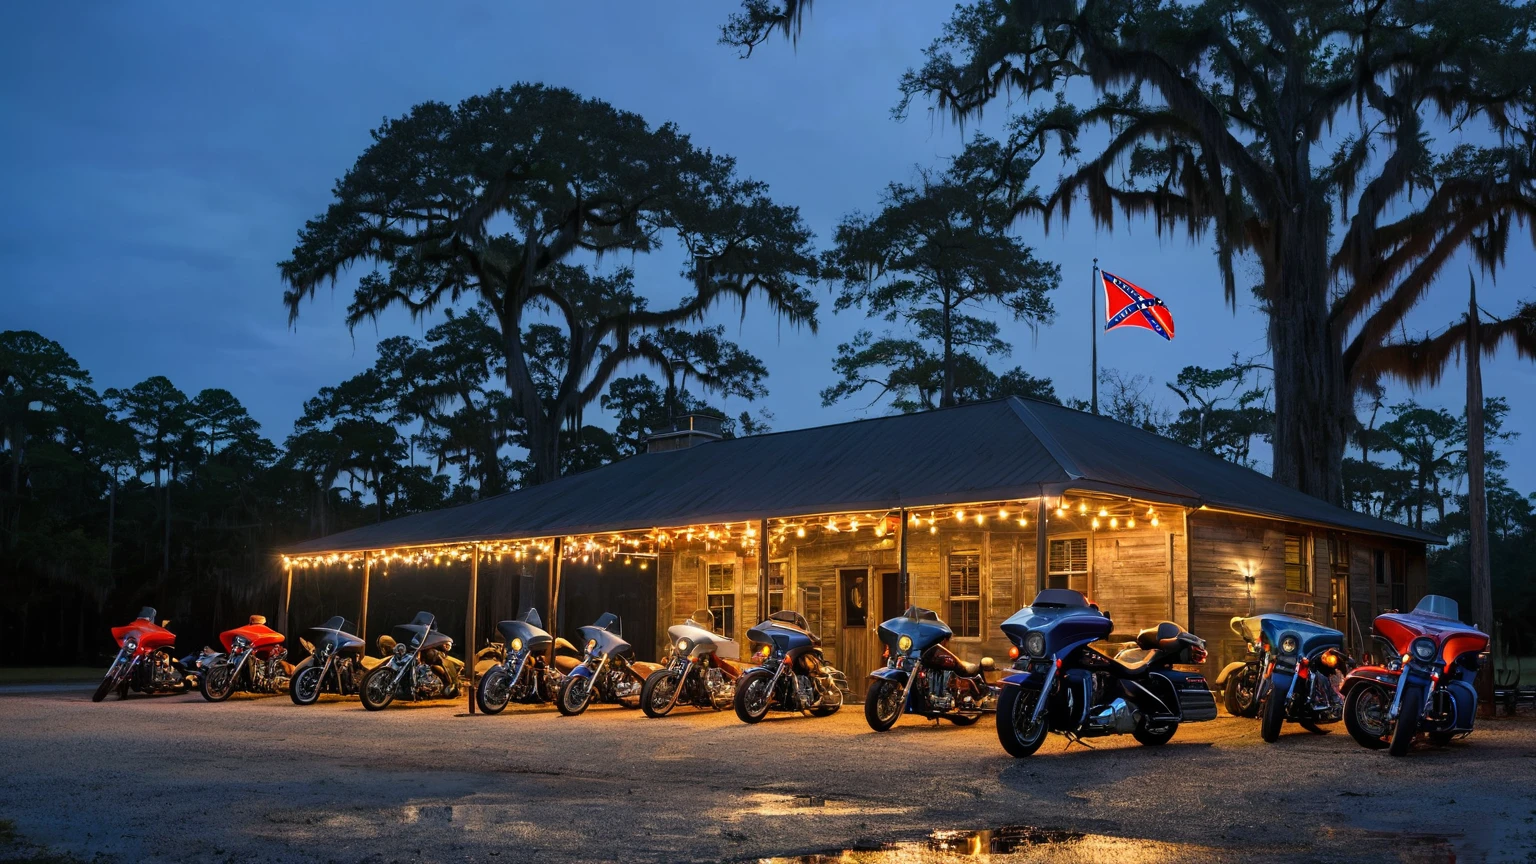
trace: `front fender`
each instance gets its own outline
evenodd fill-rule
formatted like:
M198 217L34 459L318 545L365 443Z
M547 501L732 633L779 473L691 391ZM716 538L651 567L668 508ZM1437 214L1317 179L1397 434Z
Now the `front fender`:
M1341 688L1341 692L1347 695L1352 688L1363 683L1374 683L1392 690L1396 688L1400 672L1388 670L1384 667L1374 666L1360 666L1353 670L1345 679Z
M1291 689L1296 677L1295 672L1271 671L1268 682L1268 698L1279 698L1287 701L1291 693Z
M593 678L594 672L590 666L583 664L577 666L568 673L566 677L575 678Z
M872 679L881 679L893 681L904 686L910 675L908 671L896 668L888 667L882 667L871 672L868 677Z
M1220 672L1216 680L1216 684L1220 686L1224 685L1228 678L1233 674L1246 668L1249 664L1244 661L1235 661L1226 665Z
M1032 686L1038 688L1041 684L1043 677L1032 672L1026 671L1012 673L1003 677L998 683L1003 686Z

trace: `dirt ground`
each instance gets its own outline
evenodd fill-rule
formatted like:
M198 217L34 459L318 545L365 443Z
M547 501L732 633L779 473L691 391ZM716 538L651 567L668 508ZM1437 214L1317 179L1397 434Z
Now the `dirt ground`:
M498 717L467 716L462 702L401 705L370 715L353 699L297 708L285 697L239 698L215 706L194 695L89 703L88 692L74 690L0 695L0 861L267 862L750 861L781 856L798 861L962 861L965 850L1014 848L1008 861L1425 861L1536 860L1536 723L1530 716L1486 722L1473 737L1445 748L1422 746L1402 760L1356 746L1343 730L1317 737L1291 725L1277 745L1262 744L1255 721L1228 719L1186 726L1163 748L1143 748L1128 737L1095 740L1091 750L1054 737L1032 759L1014 760L1001 752L990 717L970 729L906 719L890 733L871 733L857 705L823 719L785 715L748 727L731 715L684 710L662 721L610 706L565 719L550 708L513 709Z

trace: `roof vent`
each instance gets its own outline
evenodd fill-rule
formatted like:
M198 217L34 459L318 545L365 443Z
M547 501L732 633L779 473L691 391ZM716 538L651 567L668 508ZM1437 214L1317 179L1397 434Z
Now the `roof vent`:
M685 449L722 438L723 431L721 418L709 415L690 413L675 417L669 430L653 434L647 440L647 453L654 453Z

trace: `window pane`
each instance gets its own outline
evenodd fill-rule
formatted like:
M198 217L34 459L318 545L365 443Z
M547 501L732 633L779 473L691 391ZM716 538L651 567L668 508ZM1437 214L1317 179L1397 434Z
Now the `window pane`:
M1286 591L1305 593L1311 592L1308 564L1305 558L1305 538L1298 535L1286 535L1284 542Z
M980 597L979 553L961 553L949 555L949 593L951 597Z
M980 599L967 599L965 600L952 600L949 605L948 623L955 635L959 637L980 637Z
M1079 574L1088 572L1088 551L1087 538L1080 537L1051 540L1048 547L1048 574Z

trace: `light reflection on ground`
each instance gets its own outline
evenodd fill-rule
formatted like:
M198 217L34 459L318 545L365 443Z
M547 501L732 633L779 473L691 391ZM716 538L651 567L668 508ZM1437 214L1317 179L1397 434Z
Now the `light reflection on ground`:
M1099 862L1118 864L1162 864L1172 861L1199 863L1231 860L1232 849L1073 832L1047 830L1025 826L1009 826L993 830L973 831L935 831L926 840L885 845L878 848L852 849L798 856L760 859L761 864L833 864L837 861L864 864L935 864L980 858L994 862L1051 862L1057 864L1087 864Z

